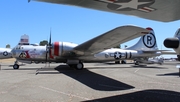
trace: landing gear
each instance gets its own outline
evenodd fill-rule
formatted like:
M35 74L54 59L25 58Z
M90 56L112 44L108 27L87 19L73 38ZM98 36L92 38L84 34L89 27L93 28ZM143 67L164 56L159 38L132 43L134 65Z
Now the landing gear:
M127 61L123 60L122 59L121 64L126 64L126 62ZM120 61L115 61L115 64L120 64Z
M126 62L127 61L123 60L122 59L121 64L126 64Z
M139 65L139 62L138 61L134 61L135 66L136 65Z
M83 63L81 62L78 63L78 65L77 63L75 68L78 70L82 70L84 67Z
M74 68L78 70L82 70L84 67L83 63L81 62L77 63L79 64L67 64L72 68Z
M38 61L34 61L34 63L39 64L41 62Z
M120 64L120 61L115 61L115 64Z
M19 65L18 64L14 64L13 67L15 69L19 69Z

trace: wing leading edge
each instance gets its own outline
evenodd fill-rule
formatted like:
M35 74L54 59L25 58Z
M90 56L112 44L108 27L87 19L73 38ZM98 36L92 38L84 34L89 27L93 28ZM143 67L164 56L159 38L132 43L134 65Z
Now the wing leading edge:
M149 30L147 30L143 28L135 26L131 26L129 25L127 26L121 26L107 32L92 39L81 44L74 48L74 49L76 52L77 53L83 53L83 55L92 54L102 51L106 49L111 48L118 45L133 39L144 35L145 34L149 33Z

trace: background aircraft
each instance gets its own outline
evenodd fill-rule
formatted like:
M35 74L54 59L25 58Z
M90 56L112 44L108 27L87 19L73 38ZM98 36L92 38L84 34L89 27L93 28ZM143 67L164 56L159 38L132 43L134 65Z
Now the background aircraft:
M18 60L27 61L31 62L32 61L36 61L55 62L62 62L67 64L71 67L73 67L77 69L83 69L84 65L83 66L83 62L95 62L112 61L117 60L113 58L115 57L108 59L109 58L101 59L94 57L96 55L101 54L102 50L108 49L120 44L138 37L149 33L149 30L142 28L134 26L122 26L114 29L96 37L83 43L79 45L73 43L67 42L55 42L51 44L51 37L50 35L49 45L47 46L36 46L30 45L27 43L23 43L23 45L19 44L14 48L12 50L12 55ZM13 68L18 70L19 66L16 62L13 67ZM131 58L131 55L126 56Z
M172 48L176 53L178 59L180 62L180 27L175 33L174 37L168 38L167 37L164 41L164 46L168 48Z
M50 3L63 4L76 6L93 9L100 10L104 11L117 13L121 14L132 15L148 19L160 21L167 22L178 20L180 19L180 14L179 16L180 8L179 10L180 1L178 0L32 0L34 1L48 2ZM31 0L28 0L29 3Z
M9 48L0 48L0 59L3 59L12 58L11 49Z

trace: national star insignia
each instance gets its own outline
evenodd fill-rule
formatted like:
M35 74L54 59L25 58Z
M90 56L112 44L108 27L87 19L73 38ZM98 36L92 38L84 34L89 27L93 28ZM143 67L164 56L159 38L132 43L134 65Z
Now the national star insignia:
M122 6L116 9L117 10L125 8L129 8L138 9L138 6L144 4L151 3L149 2L138 2L138 0L131 0L130 2L120 3L114 3Z

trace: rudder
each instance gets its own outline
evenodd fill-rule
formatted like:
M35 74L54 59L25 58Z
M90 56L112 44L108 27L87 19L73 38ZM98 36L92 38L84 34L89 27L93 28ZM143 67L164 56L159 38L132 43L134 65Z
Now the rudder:
M156 40L155 34L153 29L149 27L145 29L150 30L150 33L147 34L141 37L139 41L134 45L128 48L125 49L130 50L138 50L147 51L151 51L158 50Z

